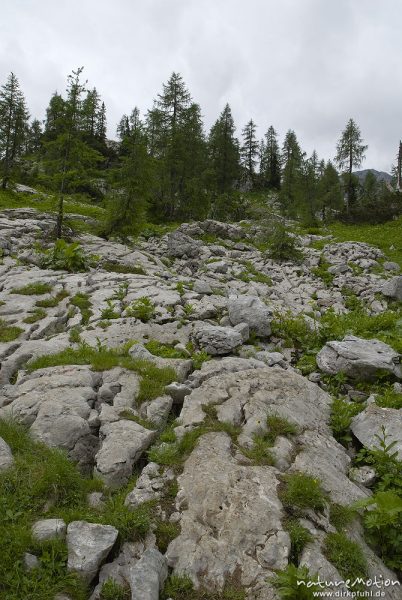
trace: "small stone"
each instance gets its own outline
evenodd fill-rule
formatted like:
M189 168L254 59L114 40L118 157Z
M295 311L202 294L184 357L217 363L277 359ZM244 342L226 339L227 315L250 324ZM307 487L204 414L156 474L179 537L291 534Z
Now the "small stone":
M34 555L27 552L24 555L23 559L25 568L29 571L39 567L40 564L38 558Z
M35 541L41 542L46 540L57 539L64 539L66 534L66 526L65 522L61 519L44 519L36 522L32 527L32 536Z
M374 483L376 479L376 471L372 467L364 466L363 467L350 469L349 474L349 478L356 483L363 485L366 487L371 487Z

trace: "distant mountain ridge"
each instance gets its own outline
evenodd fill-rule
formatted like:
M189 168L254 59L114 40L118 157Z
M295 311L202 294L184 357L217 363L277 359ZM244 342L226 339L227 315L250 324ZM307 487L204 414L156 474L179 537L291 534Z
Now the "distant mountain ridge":
M373 173L377 180L380 181L384 181L388 183L392 181L392 177L389 173L381 171L378 171L374 169L363 169L365 170L356 171L352 173L358 178L360 182L363 182L366 176L369 172Z

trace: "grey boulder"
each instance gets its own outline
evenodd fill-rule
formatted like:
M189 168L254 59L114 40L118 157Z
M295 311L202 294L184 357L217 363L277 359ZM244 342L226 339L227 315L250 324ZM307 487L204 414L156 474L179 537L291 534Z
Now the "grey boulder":
M178 258L187 257L191 258L195 257L199 255L202 244L201 240L195 240L189 236L179 231L175 231L167 236L167 255L171 257Z
M271 331L270 322L272 318L272 311L256 296L251 296L246 295L238 297L230 296L228 302L229 318L232 325L237 325L244 322L248 324L251 330L261 337L266 337L270 335Z
M376 339L368 340L349 335L345 337L342 341L332 341L328 342L317 355L317 364L323 372L334 375L338 373L342 373L354 379L370 380L378 376L378 372L386 372L394 375L400 378L402 375L401 366L399 363L399 355L388 345Z
M376 436L382 437L382 427L384 427L385 434L387 435L387 445L394 441L397 442L391 452L398 452L399 460L402 460L402 410L387 408L382 408L374 404L370 404L367 408L352 419L351 430L358 440L368 449L379 448L379 441Z
M402 276L396 276L391 279L385 283L382 289L382 293L386 296L397 300L402 301Z
M146 550L137 563L130 568L129 576L131 591L131 600L159 600L159 592L161 591L168 574L167 562L165 557L155 548L151 548Z
M203 325L192 334L198 346L205 350L209 355L222 355L229 354L242 345L243 341L242 335L234 329L229 327L224 327L209 325Z
M90 583L96 576L100 567L112 549L118 537L118 530L109 525L103 525L85 522L86 521L75 521L70 523L67 529L68 561L68 570L79 574L85 582Z

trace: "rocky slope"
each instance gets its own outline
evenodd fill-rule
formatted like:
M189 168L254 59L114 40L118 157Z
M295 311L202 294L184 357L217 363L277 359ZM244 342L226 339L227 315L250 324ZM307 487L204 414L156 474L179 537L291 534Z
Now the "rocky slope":
M28 210L4 210L0 215L0 246L4 252L0 271L0 316L4 342L0 342L0 419L13 418L27 426L32 436L50 446L63 448L84 474L96 474L111 491L126 486L135 471L140 475L125 499L129 510L154 500L161 519L177 526L177 535L162 552L156 546L153 530L141 541L124 543L116 554L117 529L109 525L74 521L68 524L45 518L35 527L38 540L60 536L68 544L68 567L92 585L92 600L101 598L102 584L110 578L130 587L133 600L158 600L169 572L190 576L196 588L220 591L230 580L252 600L268 600L280 597L271 580L277 570L285 569L292 557L291 537L286 523L292 511L283 499L287 478L301 473L318 482L326 499L322 507L304 508L294 515L311 535L297 562L325 580L340 581L346 577L330 562L324 549L326 536L337 531L329 516L330 503L346 507L373 494L360 469L351 470L353 453L335 440L330 425L332 399L323 380L323 374L347 373L350 399L360 393L353 380L369 380L381 369L397 381L402 376L398 354L389 345L350 336L341 341L330 341L318 354L316 371L304 377L295 365L295 355L271 327L278 315L304 315L313 329L329 307L338 315L347 312L348 293L354 293L374 316L385 312L389 300L402 300L402 286L397 264L384 262L381 251L363 243L338 243L309 236L299 239L306 257L301 265L274 262L252 244L257 226L242 227L209 221L185 225L161 238L151 238L132 247L86 235L76 237L87 256L95 255L94 268L79 274L40 268L40 255L33 250L37 241L45 243L54 227L54 217ZM402 411L369 403L352 422L355 444L373 448L381 425L385 425L402 458ZM348 538L358 543L367 561L367 577L396 578L367 544L357 519L344 528ZM0 437L0 469L8 469L14 460L7 445ZM317 267L325 263L330 285L317 275ZM401 598L399 586L387 589L387 599ZM165 491L175 483L176 492L167 505ZM180 441L187 440L194 431L194 444L181 450ZM269 436L274 423L282 424L278 434ZM89 501L103 503L101 494ZM58 354L58 361L43 357Z

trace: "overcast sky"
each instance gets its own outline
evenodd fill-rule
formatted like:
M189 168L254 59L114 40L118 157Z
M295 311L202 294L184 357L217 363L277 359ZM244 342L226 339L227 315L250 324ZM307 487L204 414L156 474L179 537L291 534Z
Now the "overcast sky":
M294 129L303 148L310 154L314 148L326 159L334 157L337 138L350 116L356 120L369 147L363 167L389 171L402 135L402 0L1 0L0 43L0 84L12 69L19 79L32 115L42 119L52 91L65 91L67 73L81 65L89 86L96 86L107 106L109 135L114 138L117 120L136 105L145 112L173 70L181 73L195 101L200 103L207 128L215 121L226 102L231 104L238 132L251 117L257 123L261 136L271 123L278 131L281 143L288 128Z

